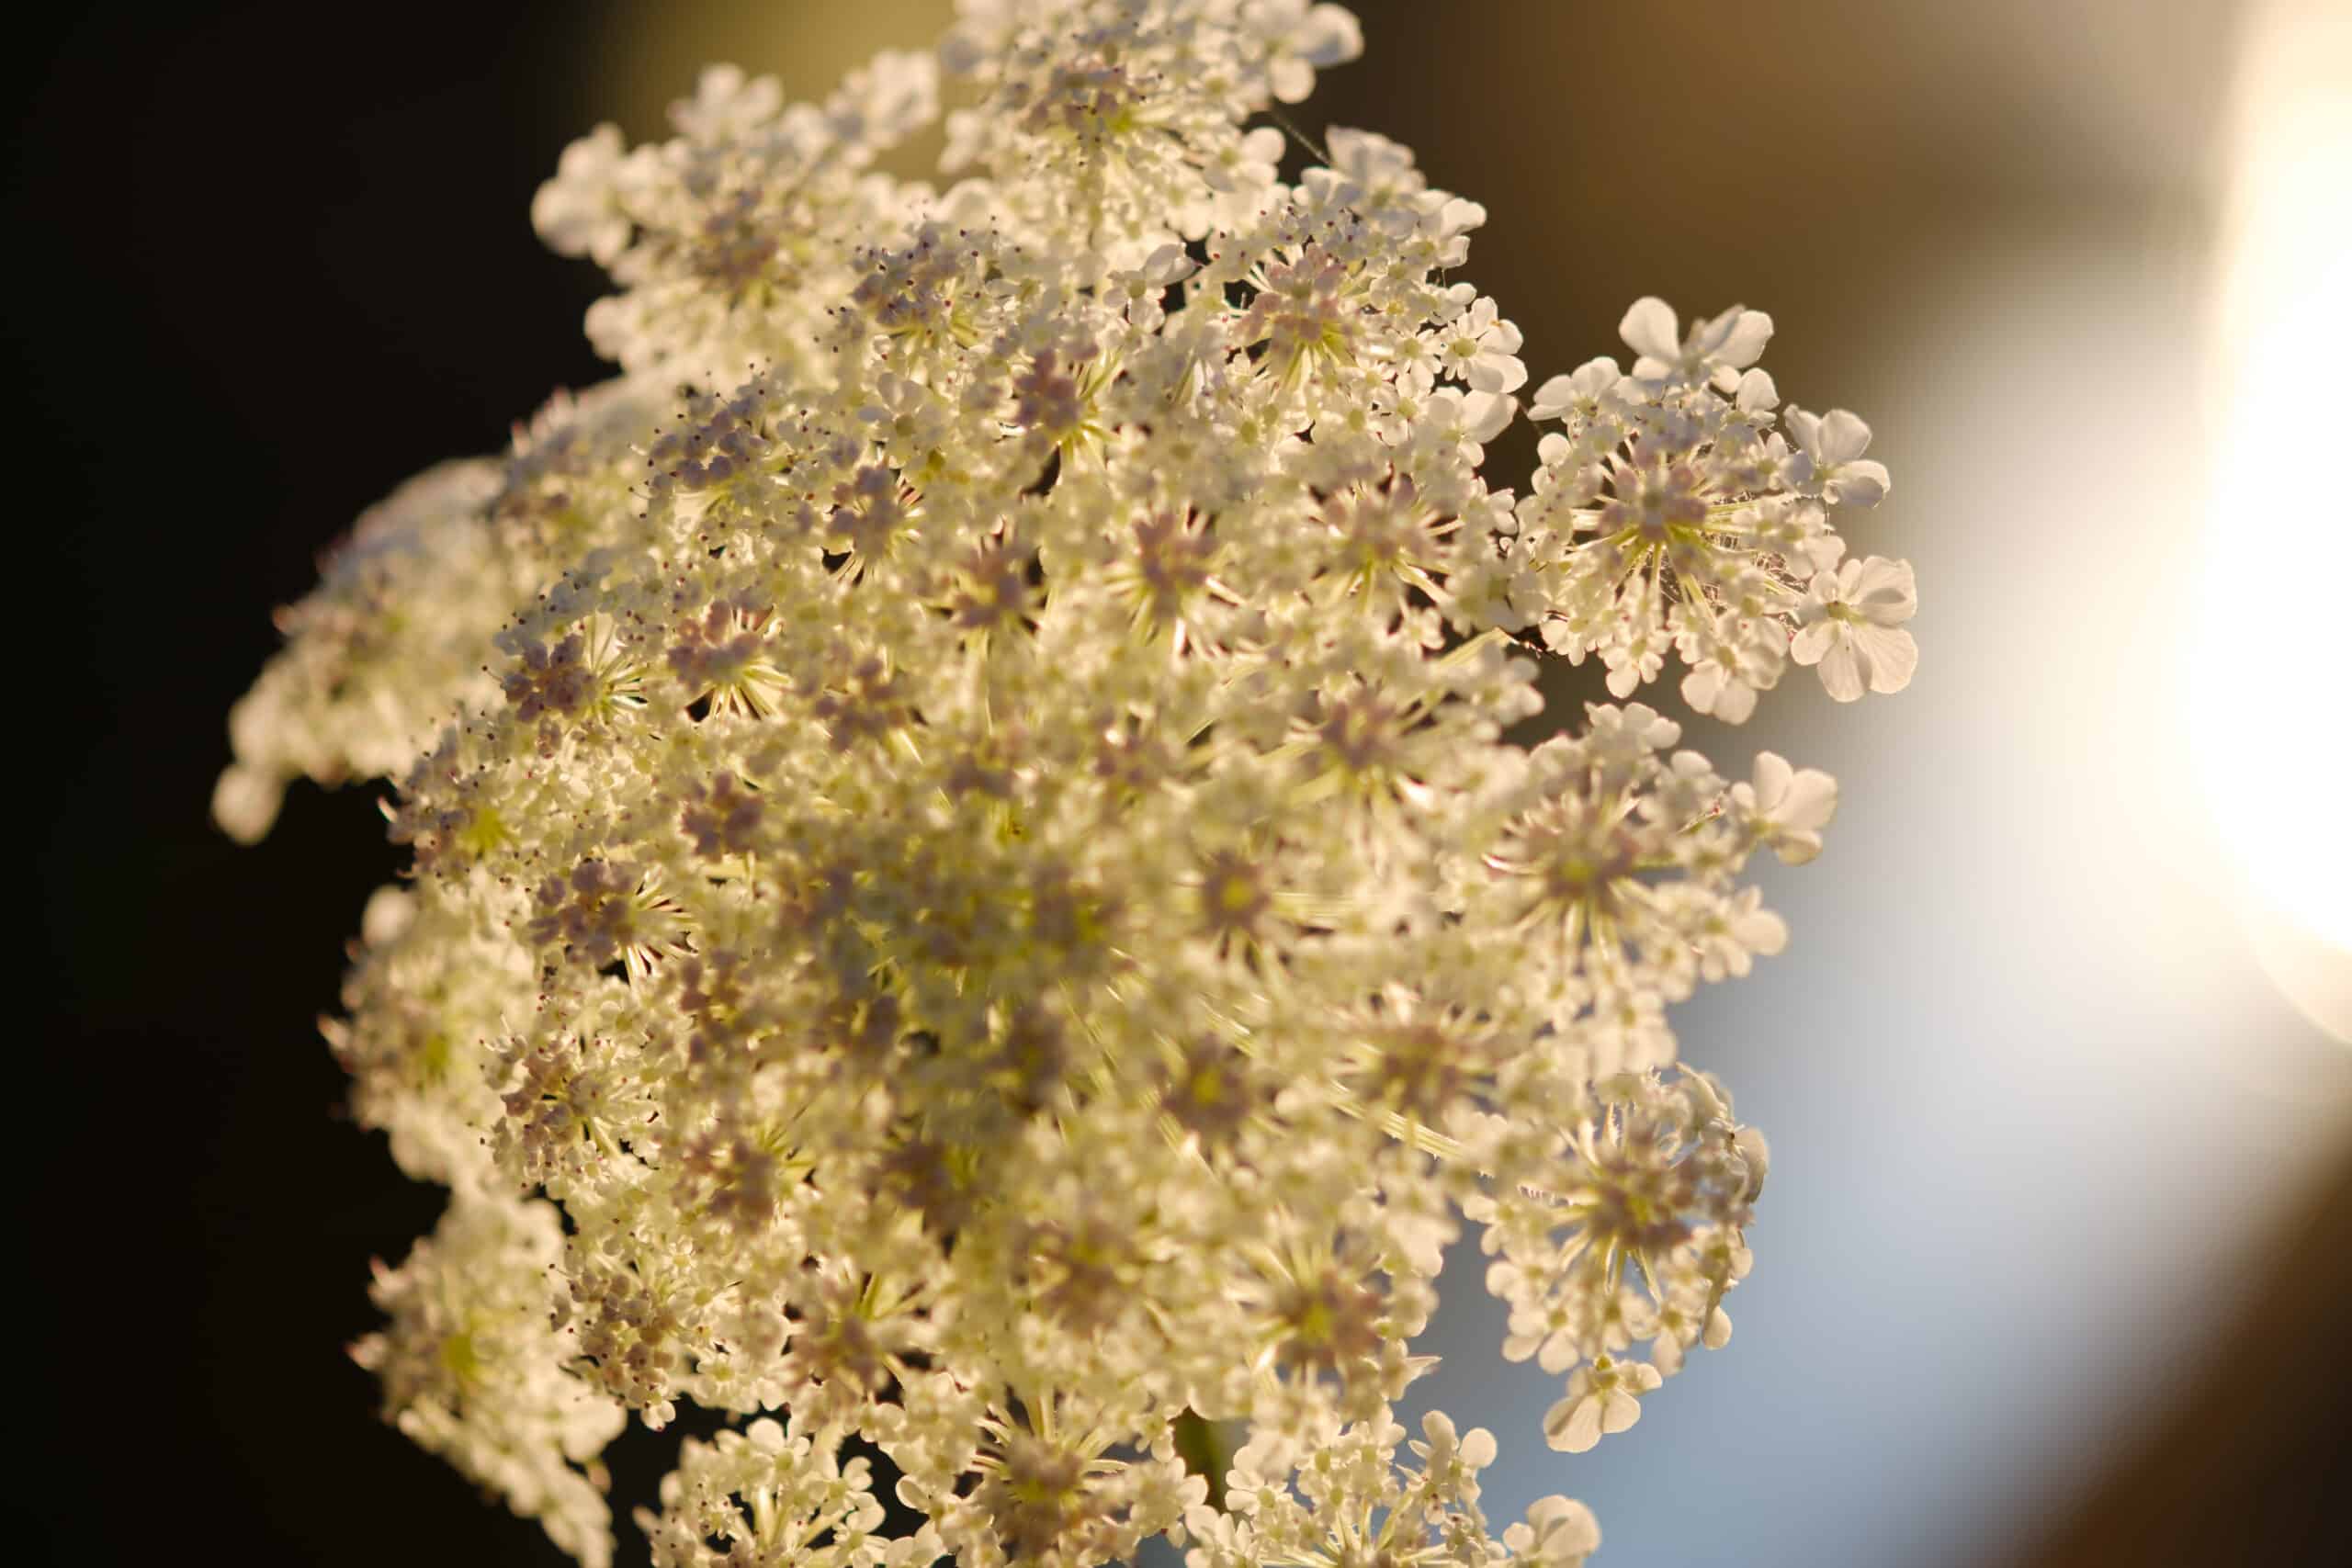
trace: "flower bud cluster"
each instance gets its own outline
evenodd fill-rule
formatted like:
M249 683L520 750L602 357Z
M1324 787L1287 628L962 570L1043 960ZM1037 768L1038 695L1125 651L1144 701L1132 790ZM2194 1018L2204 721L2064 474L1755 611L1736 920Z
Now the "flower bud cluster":
M1886 489L1859 419L1782 411L1757 359L1771 323L1737 309L1680 332L1656 299L1627 314L1631 370L1600 359L1537 389L1532 417L1558 421L1527 494L1488 488L1479 467L1529 379L1517 330L1455 273L1484 209L1429 185L1404 147L1340 129L1294 181L1261 114L1361 48L1352 17L1306 0L970 0L936 56L884 55L821 106L785 105L773 80L713 70L663 144L628 151L607 127L570 149L533 211L548 243L611 271L589 333L625 374L520 427L506 458L437 468L364 519L238 714L216 816L257 838L289 779L387 775L411 877L372 907L330 1041L401 1168L453 1190L442 1227L377 1289L391 1325L361 1346L397 1422L594 1565L612 1550L594 1455L629 1414L658 1428L689 1403L738 1419L684 1459L639 1521L666 1563L1091 1568L1166 1534L1201 1568L1363 1562L1577 1564L1600 1539L1583 1506L1554 1496L1498 1537L1476 1506L1494 1438L1432 1416L1404 1457L1391 1407L1416 1376L1444 1248L1476 1221L1512 1320L1504 1352L1564 1381L1546 1436L1571 1451L1633 1424L1640 1396L1726 1334L1765 1156L1713 1078L1679 1066L1665 1008L1786 942L1743 869L1758 850L1811 859L1836 786L1767 752L1731 783L1642 703L1591 707L1581 728L1527 750L1506 736L1539 712L1537 658L1599 654L1622 702L1679 654L1691 706L1737 720L1793 658L1846 697L1908 677L1909 568L1843 558L1833 520ZM936 115L951 76L944 190L877 173L875 156ZM1226 1473L1189 1457L1188 1436L1227 1423L1246 1439ZM893 1535L869 1470L878 1452L918 1525Z

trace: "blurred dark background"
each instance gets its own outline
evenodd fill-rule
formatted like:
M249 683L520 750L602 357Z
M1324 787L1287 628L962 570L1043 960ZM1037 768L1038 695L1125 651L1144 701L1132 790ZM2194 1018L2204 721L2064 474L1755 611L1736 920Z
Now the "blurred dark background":
M2318 1562L2352 1559L2337 1443L2352 1417L2342 1325L2352 1210L2352 1055L2280 999L2231 919L2227 871L2183 785L2177 662L2207 472L2198 390L2240 7L2199 0L1630 6L1364 3L1367 58L1328 74L1299 122L1372 126L1417 148L1433 181L1489 207L1468 272L1524 330L1536 379L1607 351L1626 302L1657 291L1690 314L1744 300L1780 322L1767 364L1792 400L1864 413L1896 486L1856 547L1918 562L1923 673L1902 699L1838 710L1800 676L1743 732L1691 728L1728 773L1767 745L1839 774L1846 804L1823 861L1770 886L1796 935L1790 953L1679 1015L1687 1055L1724 1073L1777 1154L1736 1339L1649 1402L1639 1427L1571 1461L1537 1436L1551 1380L1504 1363L1471 1257L1433 1333L1447 1364L1419 1393L1498 1434L1493 1513L1565 1490L1599 1510L1610 1565ZM17 1495L36 1560L123 1563L225 1551L248 1562L560 1562L542 1540L374 1419L373 1388L339 1348L368 1327L367 1259L399 1258L439 1205L335 1113L341 1079L316 1034L366 894L396 869L369 792L297 789L266 844L237 851L205 818L229 705L275 645L267 611L306 590L317 551L395 481L447 455L492 450L552 389L601 378L578 328L597 278L538 247L525 213L565 141L605 118L644 138L702 62L730 57L814 96L854 58L933 32L937 5L425 4L369 16L288 5L44 10L15 41L6 335L23 443L14 525L31 544L28 706L58 728L19 732L14 782L39 821L29 1163L19 1261L34 1382L18 1420L40 1468ZM618 1457L617 1513L650 1498L662 1443L634 1433ZM1498 483L1524 474L1532 443L1522 430L1495 457Z

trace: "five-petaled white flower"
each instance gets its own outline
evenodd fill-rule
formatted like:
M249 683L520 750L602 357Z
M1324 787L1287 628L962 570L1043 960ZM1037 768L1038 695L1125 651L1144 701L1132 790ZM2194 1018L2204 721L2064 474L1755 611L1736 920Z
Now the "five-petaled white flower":
M1791 655L1799 665L1818 665L1823 684L1832 697L1843 703L1859 699L1865 690L1889 694L1903 690L1911 680L1918 661L1916 642L1901 626L1914 615L1917 604L1913 569L1908 562L1872 557L1815 572L1800 612L1801 626L1792 644Z

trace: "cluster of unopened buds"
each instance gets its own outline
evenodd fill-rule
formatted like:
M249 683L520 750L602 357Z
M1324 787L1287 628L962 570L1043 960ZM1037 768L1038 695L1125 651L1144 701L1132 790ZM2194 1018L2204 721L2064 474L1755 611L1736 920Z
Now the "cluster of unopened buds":
M503 457L435 468L362 518L234 717L218 820L257 839L289 780L383 777L410 874L371 903L330 1043L402 1170L448 1187L446 1217L374 1290L389 1323L356 1347L397 1424L594 1566L614 1551L601 1451L631 1417L659 1428L689 1404L724 1417L637 1515L660 1564L1089 1568L1165 1534L1195 1567L1582 1561L1600 1535L1583 1506L1553 1496L1498 1533L1478 1507L1494 1438L1430 1415L1411 1442L1395 1420L1448 1246L1475 1224L1511 1322L1502 1352L1560 1381L1544 1435L1569 1452L1624 1429L1693 1348L1724 1344L1767 1155L1714 1077L1679 1062L1666 1007L1781 948L1786 931L1741 876L1751 855L1814 856L1836 785L1769 752L1726 779L1636 694L1675 665L1688 706L1737 723L1795 661L1842 699L1901 688L1914 665L1909 566L1847 557L1834 524L1887 490L1859 418L1784 407L1758 360L1772 323L1742 308L1690 324L1646 299L1622 323L1629 350L1527 389L1519 333L1460 273L1484 209L1427 185L1408 150L1371 132L1252 127L1361 48L1352 17L1306 0L969 0L934 53L883 55L821 104L785 104L775 81L712 69L663 143L628 150L608 127L569 148L532 215L557 251L594 257L616 282L587 324L620 377L540 412ZM1531 749L1539 660L1599 657L1618 700ZM1481 447L1521 416L1551 425L1523 491L1488 488ZM882 174L876 157L943 113L944 186Z

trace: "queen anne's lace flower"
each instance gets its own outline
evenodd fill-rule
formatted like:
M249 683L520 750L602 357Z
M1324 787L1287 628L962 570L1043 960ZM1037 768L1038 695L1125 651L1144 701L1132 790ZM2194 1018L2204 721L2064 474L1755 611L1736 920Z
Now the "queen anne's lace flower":
M662 1482L660 1511L639 1509L637 1520L648 1535L656 1568L780 1568L786 1563L816 1568L921 1568L936 1558L940 1544L929 1529L897 1540L877 1535L886 1512L871 1490L869 1461L860 1456L842 1461L839 1430L790 1431L775 1420L762 1417L740 1431L723 1431L710 1443L684 1440L680 1468Z
M390 1322L352 1347L352 1356L383 1381L385 1416L417 1444L441 1455L524 1516L538 1517L555 1542L593 1568L610 1561L611 1544L604 1469L595 1458L627 1421L621 1405L600 1395L572 1371L581 1351L575 1337L560 1325L560 1221L552 1204L460 1189L431 1238L420 1241L399 1269L379 1264L371 1296Z
M659 1427L690 1402L740 1419L684 1455L643 1523L660 1562L919 1568L935 1556L1091 1568L1166 1533L1201 1567L1582 1561L1600 1537L1581 1506L1549 1497L1497 1540L1477 1506L1495 1438L1432 1416L1404 1460L1391 1408L1430 1360L1409 1353L1464 1215L1480 1224L1512 1356L1564 1382L1546 1435L1572 1450L1623 1428L1692 1348L1724 1343L1766 1156L1712 1077L1678 1066L1665 1008L1787 941L1741 871L1756 851L1810 860L1837 801L1832 781L1769 754L1730 784L1647 705L1606 705L1532 751L1501 738L1537 711L1535 656L1600 654L1621 700L1679 660L1691 705L1736 721L1794 658L1842 698L1908 679L1909 568L1842 558L1832 518L1885 491L1859 419L1786 410L1757 361L1771 322L1737 308L1683 329L1657 299L1627 313L1631 371L1600 358L1536 389L1542 464L1524 495L1488 488L1477 465L1518 412L1521 334L1457 270L1485 210L1429 185L1407 148L1335 129L1320 165L1281 178L1282 134L1251 119L1361 48L1347 13L1304 0L968 0L937 60L972 101L949 117L947 190L876 173L874 155L937 114L933 60L886 54L821 105L786 105L773 80L714 69L661 145L630 150L606 127L567 152L533 212L548 243L613 274L589 331L626 374L522 426L506 458L436 468L363 519L236 716L215 815L241 838L265 832L288 779L390 776L410 881L374 905L330 1040L401 1168L454 1190L442 1229L377 1288L391 1325L358 1347L399 1422L593 1563L610 1551L596 1453L628 1412ZM878 1450L922 1526L892 1536L868 1468ZM1193 1439L1229 1422L1245 1440L1227 1468Z
M1753 367L1773 328L1769 316L1736 307L1678 335L1675 315L1662 301L1646 298L1628 310L1620 331L1638 356L1629 375L1605 358L1543 384L1531 415L1563 423L1538 446L1543 464L1520 508L1521 553L1556 583L1544 608L1544 637L1574 660L1597 650L1608 669L1610 691L1623 698L1660 673L1669 649L1690 669L1680 693L1695 709L1737 724L1753 712L1758 693L1777 684L1786 658L1819 664L1831 641L1811 631L1823 618L1891 627L1913 608L1876 599L1868 612L1823 595L1821 576L1845 547L1831 525L1831 507L1874 505L1887 491L1886 469L1860 457L1871 433L1853 413L1786 412L1800 449L1772 429L1780 399L1770 376ZM1911 677L1908 634L1896 633L1902 647L1838 636L1837 660L1822 664L1824 685L1840 701L1858 696L1865 681L1877 692L1899 692ZM1908 578L1907 563L1878 562L1886 569Z

